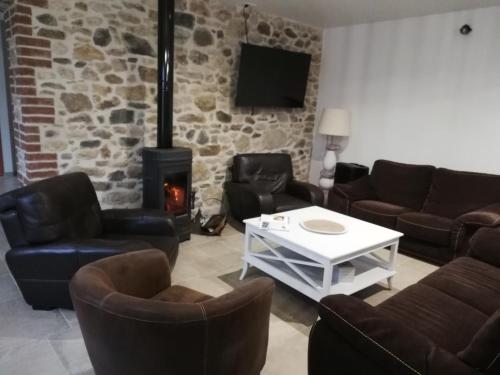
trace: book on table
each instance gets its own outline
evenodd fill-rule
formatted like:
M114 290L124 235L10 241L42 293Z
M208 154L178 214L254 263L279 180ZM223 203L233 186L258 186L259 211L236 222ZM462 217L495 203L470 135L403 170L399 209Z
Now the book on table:
M273 215L268 215L262 214L260 220L260 229L270 230L289 231L290 229L290 217L286 215L277 214Z
M351 283L354 281L355 275L355 269L354 265L350 262L344 262L346 263L342 263L335 266L333 272L333 279L335 282L342 283Z

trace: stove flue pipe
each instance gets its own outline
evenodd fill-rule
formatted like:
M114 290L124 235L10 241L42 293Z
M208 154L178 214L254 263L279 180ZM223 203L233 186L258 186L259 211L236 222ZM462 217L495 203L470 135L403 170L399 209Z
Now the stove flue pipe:
M157 119L158 123L157 132L157 147L163 149L173 148L173 89L174 67L174 24L175 0L158 0L158 74Z

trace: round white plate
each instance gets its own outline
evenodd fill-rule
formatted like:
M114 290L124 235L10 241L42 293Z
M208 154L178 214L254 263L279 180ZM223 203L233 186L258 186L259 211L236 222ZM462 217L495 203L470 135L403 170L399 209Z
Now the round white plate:
M309 220L304 220L300 222L301 227L305 229L312 232L322 234L337 235L342 234L347 232L347 228L343 225L339 223L330 220L320 219L311 219Z

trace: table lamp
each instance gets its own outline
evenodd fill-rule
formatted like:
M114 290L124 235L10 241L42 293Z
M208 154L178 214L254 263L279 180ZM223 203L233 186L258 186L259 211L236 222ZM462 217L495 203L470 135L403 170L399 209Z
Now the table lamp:
M349 110L328 108L323 110L318 133L327 136L327 141L326 152L323 161L323 168L320 175L319 186L323 189L327 190L332 188L334 184L334 173L337 160L336 151L340 149L339 145L333 143L333 136L346 137L350 135L350 128L351 116Z

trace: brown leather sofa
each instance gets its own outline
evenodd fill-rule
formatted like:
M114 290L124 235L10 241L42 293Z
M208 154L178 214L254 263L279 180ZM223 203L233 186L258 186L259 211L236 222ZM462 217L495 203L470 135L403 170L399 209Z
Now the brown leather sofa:
M297 209L312 206L324 206L324 195L321 189L311 184L294 180L293 170L291 158L289 154L258 153L237 155L233 158L232 175L232 180L225 183L225 190L233 217L239 220L260 216L262 214L269 214Z
M96 375L135 375L139 374L158 375L216 375L258 375L265 364L267 350L271 299L274 283L270 278L260 278L249 282L234 291L217 298L180 286L172 286L167 256L159 250L150 250L119 255L97 261L82 268L75 274L70 286L71 294L86 346Z
M320 303L319 309L320 319L311 330L309 348L309 375L324 375L337 374L341 375L368 374L377 375L426 374L431 375L500 374L500 229L482 228L473 236L468 256L454 260L415 284L407 288L375 307L351 296L337 295L325 297Z
M58 307L72 308L68 288L69 280L81 266L104 257L130 251L155 248L162 250L168 255L171 265L175 264L178 251L178 237L172 217L159 210L123 209L101 210L94 188L87 175L80 173L73 173L52 178L18 189L0 196L0 220L12 249L6 253L6 261L27 303L35 309L50 309Z
M430 166L398 163L379 159L374 165L370 175L349 184L337 184L330 192L327 206L332 210L399 231L406 235L400 242L401 252L439 264L443 264L458 256L463 255L466 249L467 241L477 229L484 226L493 227L500 224L500 176L452 170Z

